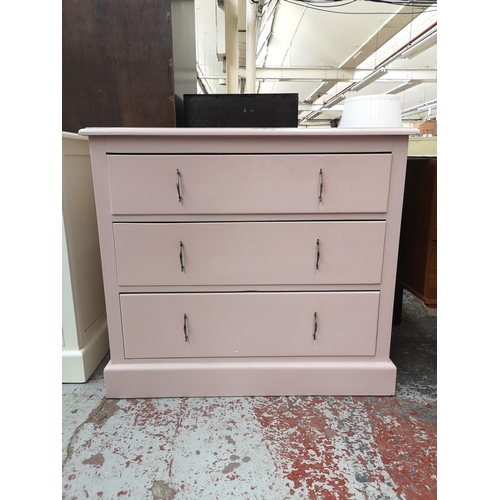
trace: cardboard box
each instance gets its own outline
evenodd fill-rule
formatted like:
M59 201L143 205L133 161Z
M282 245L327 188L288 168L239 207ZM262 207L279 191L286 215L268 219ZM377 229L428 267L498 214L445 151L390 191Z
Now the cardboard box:
M420 137L422 137L428 135L433 136L437 136L437 121L435 120L428 120L424 121L414 122L412 125L413 128L415 128L419 129L420 133Z

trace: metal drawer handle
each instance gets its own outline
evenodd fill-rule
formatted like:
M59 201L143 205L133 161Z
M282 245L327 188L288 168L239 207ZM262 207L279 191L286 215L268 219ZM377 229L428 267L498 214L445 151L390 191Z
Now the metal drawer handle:
M320 203L322 201L323 183L323 173L321 168L319 172L320 190L319 195L319 199Z
M319 239L317 239L316 246L316 269L319 269L320 251L320 244Z
M180 241L180 256L181 272L184 272L184 252L183 247L184 249L183 243L184 242Z
M180 190L180 172L177 168L176 173L176 185L178 197L178 201L181 202L182 200L182 198Z
M188 342L187 327L187 315L185 314L183 315L184 319L184 323L183 326L184 336L185 342Z
M317 319L317 312L315 312L314 315L314 328L313 339L316 340L317 326L318 328Z

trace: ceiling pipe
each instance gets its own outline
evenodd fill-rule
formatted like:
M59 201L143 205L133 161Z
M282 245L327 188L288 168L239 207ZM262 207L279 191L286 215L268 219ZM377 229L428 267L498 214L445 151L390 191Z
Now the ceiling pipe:
M238 68L239 64L238 37L238 0L224 0L225 20L225 32L226 54L226 92L229 94L234 94L239 93L239 89Z
M256 79L256 36L257 14L257 10L258 2L250 0L246 0L246 72L245 93L255 93Z
M435 28L436 33L437 31L437 21L430 26L421 32L416 36L409 41L405 46L399 49L394 52L389 56L378 64L375 68L376 70L382 66L384 66L392 61L401 57L405 51L407 51L416 41L420 41L425 35Z
M407 59L411 59L424 52L437 43L437 29L434 32L420 41L407 48L401 56L403 58Z

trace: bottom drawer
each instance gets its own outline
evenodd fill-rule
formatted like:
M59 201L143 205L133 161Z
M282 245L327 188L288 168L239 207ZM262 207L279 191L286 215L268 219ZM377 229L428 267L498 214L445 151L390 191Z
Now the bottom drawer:
M326 356L375 356L379 300L380 292L364 292L318 292L218 293L124 294L120 295L125 357L129 359L207 357Z

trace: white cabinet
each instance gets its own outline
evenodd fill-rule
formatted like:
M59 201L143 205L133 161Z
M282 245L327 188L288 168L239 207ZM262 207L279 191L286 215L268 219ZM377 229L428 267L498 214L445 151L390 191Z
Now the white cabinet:
M63 132L62 137L62 382L71 383L86 382L90 376L109 350L106 316L100 256L88 139L75 134Z

